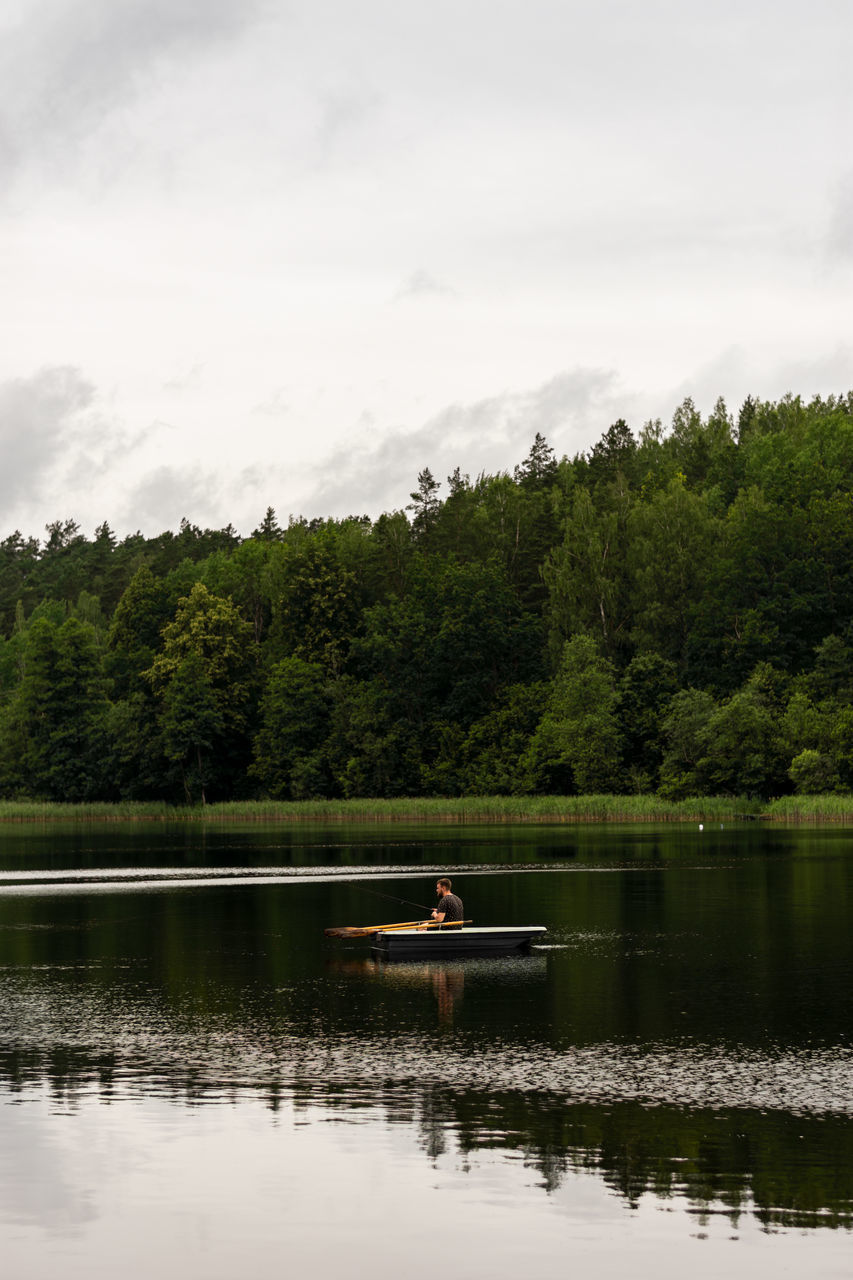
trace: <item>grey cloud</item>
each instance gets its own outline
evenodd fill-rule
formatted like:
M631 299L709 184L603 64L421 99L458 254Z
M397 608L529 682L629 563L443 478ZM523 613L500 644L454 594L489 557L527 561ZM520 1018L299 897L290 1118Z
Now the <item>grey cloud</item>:
M537 389L522 396L512 421L513 429L521 429L532 438L537 430L548 436L554 434L553 444L571 452L583 447L590 430L595 431L595 438L609 426L610 422L601 421L602 415L609 416L619 406L619 412L625 413L626 396L618 391L616 373L602 369L578 369L557 375Z
M437 279L426 270L418 269L412 273L400 287L394 296L394 301L402 301L410 299L434 296L452 297L456 296L455 290Z
M264 462L250 464L231 475L224 493L223 510L243 535L247 535L258 526L269 506L275 510L280 524L286 525L291 516L297 518L302 515L310 517L319 513L313 508L301 508L293 506L294 474L287 469ZM226 522L220 518L219 524Z
M641 404L644 417L661 417L666 423L678 405L689 395L701 412L707 414L721 395L734 417L747 396L773 402L790 392L807 400L816 395L845 394L853 387L853 345L838 344L834 349L818 359L786 360L759 364L740 344L728 347L668 392L656 394L653 402L647 394Z
M80 430L65 442L64 457L57 462L56 474L63 492L83 497L88 506L95 495L95 486L100 481L110 482L116 472L146 445L161 429L163 424L156 422L134 434L124 432L116 422L98 413L94 413L81 426Z
M748 395L758 396L762 394L757 384L763 380L756 377L756 370L743 347L732 344L667 393L656 396L654 406L650 402L644 406L647 410L646 417L660 417L667 423L677 407L689 396L701 411L707 413L721 396L725 399L728 409L736 415L738 408Z
M168 391L181 392L196 387L200 384L205 366L203 362L197 362L183 372L168 379L163 383L163 389Z
M241 491L254 490L262 487L268 482L270 475L270 467L264 464L254 463L241 469L236 478L238 487Z
M254 415L277 418L285 416L290 412L290 407L285 398L285 391L281 388L277 388L264 400L253 405L250 412Z
M0 384L0 445L4 465L0 471L0 499L6 512L13 511L39 496L45 478L56 468L70 441L88 428L83 416L92 407L96 390L77 369L69 367L49 367L41 370L30 377L14 379Z
M373 89L362 87L339 88L320 95L320 118L318 132L318 141L322 152L327 153L333 148L340 137L365 122L371 114L381 103L381 97Z
M217 526L224 522L221 517L224 505L220 479L214 475L195 467L162 466L147 473L127 497L125 511L116 513L116 528L139 528L149 533L166 529L176 530L184 517L202 526Z
M766 380L769 389L757 392L763 398L776 399L789 392L800 395L804 400L816 395L845 394L853 390L853 345L839 343L834 350L817 359L790 360L777 365Z
M378 439L354 436L351 445L336 451L316 468L302 509L305 514L342 514L365 511L374 514L406 505L420 469L427 465L441 482L457 466L471 474L510 470L526 456L536 433L541 432L558 453L573 453L587 447L602 434L616 417L630 413L635 400L619 390L615 373L605 370L578 369L561 373L535 389L506 393L470 404L449 406L416 430L395 432Z
M10 380L0 384L0 522L5 533L17 525L28 534L43 526L47 520L68 515L87 521L106 519L114 525L118 476L162 429L164 424L155 422L137 432L128 432L99 398L96 387L74 366L46 367L30 377Z
M839 183L833 197L828 234L826 238L826 247L830 260L848 262L853 261L853 171Z
M7 162L32 160L44 149L54 162L69 143L87 136L109 114L139 93L142 83L172 58L188 58L195 51L233 37L251 24L266 7L266 0L136 0L45 0L31 8L21 26L4 31L0 49L0 133L6 135Z

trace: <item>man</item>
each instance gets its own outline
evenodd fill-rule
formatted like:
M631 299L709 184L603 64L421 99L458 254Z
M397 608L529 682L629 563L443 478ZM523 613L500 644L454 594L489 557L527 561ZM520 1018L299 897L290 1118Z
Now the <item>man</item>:
M438 907L432 911L432 919L440 923L449 924L462 921L464 916L463 904L460 898L451 892L452 884L450 878L440 878L436 884L436 893L439 899Z

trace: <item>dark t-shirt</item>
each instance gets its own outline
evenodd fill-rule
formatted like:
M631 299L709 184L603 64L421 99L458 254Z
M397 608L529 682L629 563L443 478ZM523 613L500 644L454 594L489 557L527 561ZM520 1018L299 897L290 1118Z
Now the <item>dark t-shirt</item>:
M436 908L439 913L444 912L444 924L463 920L463 904L461 899L453 893L448 893L441 898Z

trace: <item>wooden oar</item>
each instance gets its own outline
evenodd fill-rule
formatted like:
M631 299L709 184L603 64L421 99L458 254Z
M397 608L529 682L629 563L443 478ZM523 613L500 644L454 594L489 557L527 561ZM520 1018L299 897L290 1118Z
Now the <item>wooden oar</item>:
M358 938L370 936L375 933L382 933L410 928L425 929L450 928L472 923L472 919L465 921L444 922L434 921L418 921L380 926L362 927L344 927L324 930L327 935L348 938Z
M348 938L370 936L375 933L382 932L382 933L397 929L417 928L427 925L426 921L421 920L399 924L391 924L378 926L348 927L332 931L333 936Z
M419 920L400 924L385 924L373 926L349 926L330 928L325 929L324 932L327 936L348 936L354 932L358 933L367 932L376 932L391 928L400 928L413 927L423 922Z
M472 923L472 919L467 921L440 922L438 921L423 921L408 925L406 924L398 924L386 926L379 930L373 929L366 929L365 933L382 932L386 932L408 928L427 929L446 928L450 928Z

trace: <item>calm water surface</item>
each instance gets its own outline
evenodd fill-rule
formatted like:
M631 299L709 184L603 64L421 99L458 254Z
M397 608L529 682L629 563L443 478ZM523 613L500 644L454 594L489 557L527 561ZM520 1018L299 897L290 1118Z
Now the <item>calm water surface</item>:
M298 1266L361 1277L399 1266L410 1276L515 1276L518 1270L555 1278L582 1264L592 1277L713 1275L850 1274L853 1216L853 834L847 830L768 830L753 824L739 828L324 828L0 827L0 1254L5 1278L105 1276L261 1277ZM324 926L415 918L432 903L435 875L449 872L476 924L545 924L546 944L519 958L390 964L373 959L365 943L326 939Z

